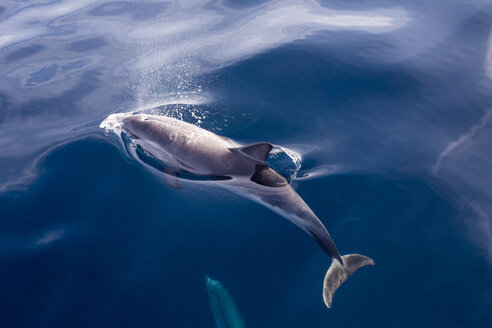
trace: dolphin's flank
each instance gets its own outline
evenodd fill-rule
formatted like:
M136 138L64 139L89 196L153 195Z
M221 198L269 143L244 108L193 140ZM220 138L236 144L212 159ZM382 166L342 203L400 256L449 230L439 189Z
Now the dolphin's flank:
M163 172L166 182L175 188L181 188L179 181L180 177L192 175L199 180L206 180L258 202L291 221L310 235L327 255L332 258L332 263L325 277L323 287L323 298L327 307L331 308L333 295L340 285L360 267L375 264L373 260L363 255L353 254L341 256L326 228L313 212L283 177L268 166L266 159L273 146L269 143L263 142L242 146L228 139L189 123L172 118L157 115L137 114L136 115L122 116L120 124L122 130L137 147L131 152L132 156L143 164ZM105 121L100 126L107 126L115 123Z

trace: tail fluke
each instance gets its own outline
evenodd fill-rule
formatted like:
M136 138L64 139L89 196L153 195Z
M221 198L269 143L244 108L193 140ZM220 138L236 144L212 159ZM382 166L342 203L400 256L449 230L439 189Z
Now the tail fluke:
M340 285L348 279L355 271L361 267L368 265L375 265L375 262L370 258L362 255L356 254L349 254L347 255L341 256L343 262L343 266L337 259L333 259L330 267L328 270L324 279L323 290L323 297L325 305L329 308L331 308L333 296Z

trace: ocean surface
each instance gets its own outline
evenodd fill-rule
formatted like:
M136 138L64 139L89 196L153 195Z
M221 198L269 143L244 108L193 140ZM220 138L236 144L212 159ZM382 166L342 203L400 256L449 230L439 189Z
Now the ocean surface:
M492 1L477 0L402 1L398 0L176 1L0 0L0 327L217 327L207 289L207 275L223 284L247 328L280 327L492 327ZM268 160L291 179L291 184L327 227L341 253L362 253L376 260L376 266L361 269L337 290L331 310L324 306L320 289L331 259L302 230L266 208L214 186L186 184L182 190L173 189L140 164L130 160L99 125L109 114L151 110L187 121L244 144L265 140L291 151L292 156Z

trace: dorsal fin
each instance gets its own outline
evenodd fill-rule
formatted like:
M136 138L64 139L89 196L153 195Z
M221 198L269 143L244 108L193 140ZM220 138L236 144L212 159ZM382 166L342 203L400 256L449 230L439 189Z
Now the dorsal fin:
M259 143L255 143L242 147L238 148L241 152L255 159L263 162L267 160L266 159L273 146L272 144L265 142L257 142Z

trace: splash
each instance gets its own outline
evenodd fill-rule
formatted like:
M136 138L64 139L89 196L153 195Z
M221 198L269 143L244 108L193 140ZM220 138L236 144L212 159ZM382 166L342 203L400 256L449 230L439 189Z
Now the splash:
M268 156L267 161L270 167L288 179L295 179L302 165L302 155L295 151L285 147L279 146L275 146L272 150Z

